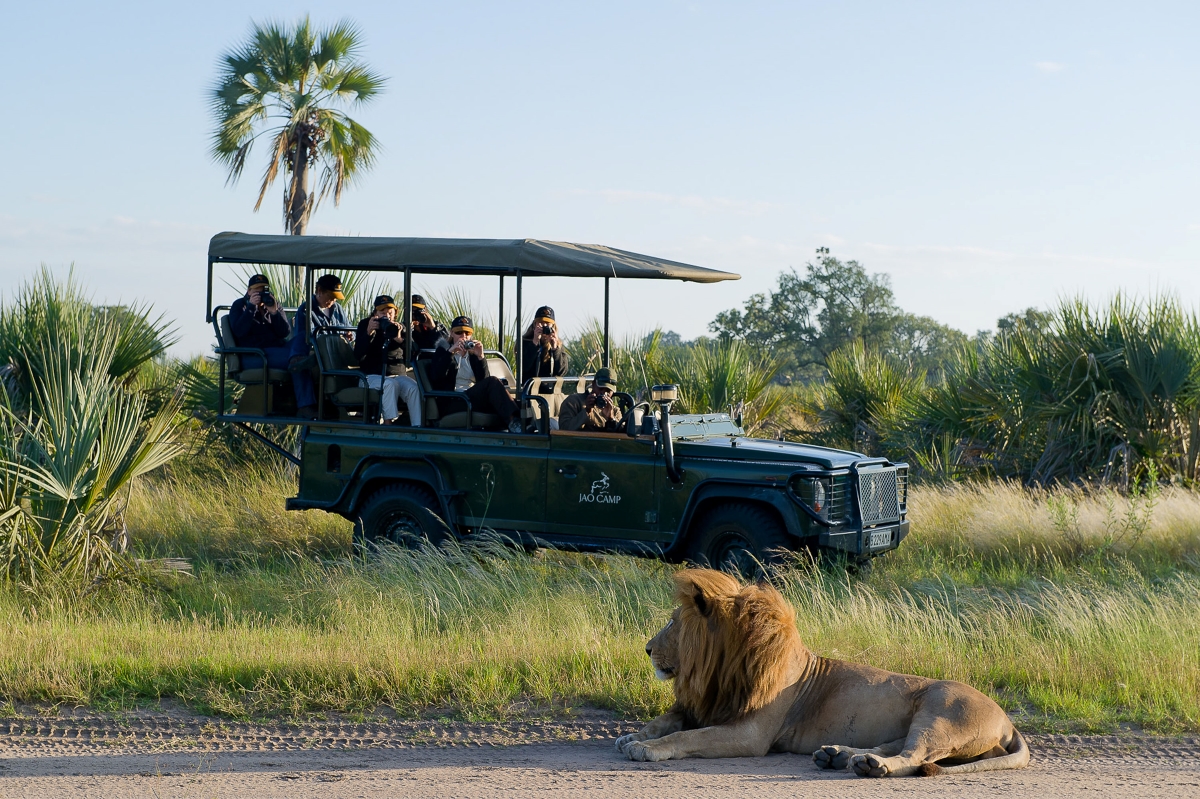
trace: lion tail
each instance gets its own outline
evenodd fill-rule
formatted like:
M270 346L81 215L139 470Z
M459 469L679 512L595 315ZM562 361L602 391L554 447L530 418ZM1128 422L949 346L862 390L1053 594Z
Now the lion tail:
M1027 744L1020 732L1014 729L1014 736L1007 749L1008 754L997 757L978 760L973 762L949 766L940 766L934 763L922 764L918 772L922 776L933 776L939 774L957 774L1023 768L1030 762L1030 752Z

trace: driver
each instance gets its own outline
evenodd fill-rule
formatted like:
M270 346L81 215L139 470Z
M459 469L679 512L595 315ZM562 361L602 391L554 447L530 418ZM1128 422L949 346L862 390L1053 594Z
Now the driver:
M612 398L617 387L615 373L608 367L603 367L596 372L590 391L583 394L574 394L566 398L561 405L558 419L560 430L570 431L619 432L622 421L622 414Z

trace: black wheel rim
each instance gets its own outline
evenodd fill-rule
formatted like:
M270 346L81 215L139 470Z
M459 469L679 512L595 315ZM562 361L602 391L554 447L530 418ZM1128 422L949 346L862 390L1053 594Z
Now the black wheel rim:
M752 546L748 540L739 533L735 532L726 532L718 537L711 547L710 556L710 561L714 567L726 573L735 574L746 577L753 577L760 573L761 567L754 555Z
M378 533L379 537L393 542L401 546L413 548L419 546L424 539L424 531L419 521L415 515L405 510L394 510L385 515L379 524Z

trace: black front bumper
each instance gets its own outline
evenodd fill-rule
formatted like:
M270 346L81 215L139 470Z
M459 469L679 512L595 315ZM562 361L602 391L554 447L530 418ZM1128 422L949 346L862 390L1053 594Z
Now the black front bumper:
M877 525L870 528L859 530L822 530L819 536L819 545L823 548L840 551L859 556L874 556L897 548L909 532L910 524L906 518L897 522Z

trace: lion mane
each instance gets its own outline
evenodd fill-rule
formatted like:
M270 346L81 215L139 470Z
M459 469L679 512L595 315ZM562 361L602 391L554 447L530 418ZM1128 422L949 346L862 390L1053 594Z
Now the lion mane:
M766 706L789 684L789 668L798 652L807 652L796 629L794 609L777 590L763 583L743 587L729 575L712 570L686 570L675 573L675 596L681 608L678 620L680 662L674 685L676 698L701 727L727 723Z

